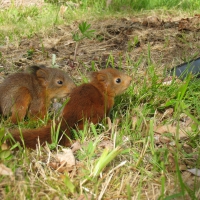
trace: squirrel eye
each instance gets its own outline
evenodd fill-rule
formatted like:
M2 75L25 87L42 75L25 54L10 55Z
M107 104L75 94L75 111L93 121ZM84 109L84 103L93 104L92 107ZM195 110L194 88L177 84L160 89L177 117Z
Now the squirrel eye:
M116 83L120 83L121 81L120 77L119 79L118 77L116 80Z
M64 84L63 83L63 81L60 80L56 82L59 84L60 85Z

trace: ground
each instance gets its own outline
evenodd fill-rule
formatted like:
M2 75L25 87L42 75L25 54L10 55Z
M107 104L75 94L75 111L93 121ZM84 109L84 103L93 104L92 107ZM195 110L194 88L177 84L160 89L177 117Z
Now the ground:
M137 79L142 77L145 73L150 63L155 66L157 73L160 74L161 79L167 77L167 71L175 66L199 56L200 38L200 16L196 15L190 18L186 15L178 16L169 12L164 14L157 12L150 15L144 14L131 15L121 18L116 18L112 17L105 19L87 21L95 31L95 36L91 39L84 39L79 43L77 53L76 59L74 58L75 42L72 38L72 33L78 31L78 25L81 21L76 21L70 25L62 25L51 27L48 34L39 32L30 37L25 37L12 43L9 38L5 38L5 45L0 46L1 57L0 60L0 82L9 74L14 72L23 70L28 66L34 64L46 64L47 66L56 65L60 68L66 71L77 80L82 79L81 72L85 75L95 67L100 69L109 66L117 66L123 68L131 73L131 69L138 68L138 77L135 76L133 82L137 85ZM133 166L125 168L130 171L120 172L124 182L129 181L134 189L134 182L137 177L144 177ZM154 182L151 184L148 180L144 180L146 187L152 186L153 190L149 192L155 194L155 200L160 190L157 186L157 182L160 181L160 176L157 177L152 174ZM183 178L191 187L197 179L186 171L183 174ZM171 174L167 177L169 181L166 185L167 190L173 192L169 194L176 193L176 182L170 183ZM122 187L123 183L120 183L120 191L129 189ZM151 166L147 165L146 169L151 173ZM143 157L139 157L137 162L134 160L138 165ZM144 162L148 162L151 158L144 158ZM56 176L55 180L59 180ZM145 190L144 186L141 190ZM54 171L52 176L55 176ZM131 177L134 173L134 178ZM137 199L137 194L134 198ZM135 153L132 149L133 155ZM41 165L41 172L43 166Z
M43 64L52 65L52 54L56 54L56 64L63 69L69 71L73 74L73 70L83 65L87 66L87 69L91 67L92 61L98 68L105 67L111 54L114 61L114 65L117 66L133 68L137 65L140 69L148 67L147 57L150 52L152 62L156 67L161 69L161 72L198 56L200 40L200 27L199 22L200 18L198 15L190 18L183 18L170 16L160 17L158 14L153 16L131 16L124 18L112 18L88 22L95 31L95 37L92 39L85 39L80 42L77 53L76 60L74 58L75 43L72 39L72 34L78 30L78 22L68 25L62 25L53 27L49 30L49 34L37 33L31 38L23 38L19 41L12 43L6 38L6 45L0 46L0 50L2 54L2 59L0 60L1 74L13 72L13 67L16 71L32 64ZM132 61L127 64L127 57Z

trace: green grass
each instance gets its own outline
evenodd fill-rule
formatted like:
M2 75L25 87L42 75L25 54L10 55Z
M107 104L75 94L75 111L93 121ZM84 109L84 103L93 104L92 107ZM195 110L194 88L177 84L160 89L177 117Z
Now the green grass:
M199 178L195 177L191 186L189 180L193 179L183 169L183 165L187 165L187 168L196 168L200 169L199 148L200 141L199 136L200 107L199 96L200 81L188 78L183 82L173 82L168 86L163 85L162 81L165 76L166 72L161 73L157 70L162 64L162 60L154 64L151 60L151 47L149 46L146 55L142 55L135 60L130 57L130 52L126 52L126 62L118 62L119 68L125 67L126 72L133 76L133 83L124 94L115 99L115 104L110 116L112 124L105 121L98 125L85 124L84 130L75 132L75 136L80 138L81 150L74 153L78 162L71 172L60 173L48 166L50 153L48 149L42 148L34 151L21 148L17 151L0 148L0 162L15 172L14 176L0 176L0 197L6 199L52 199L56 198L63 199L77 199L82 195L91 199L90 197L106 199L199 199ZM10 41L18 41L23 37L31 37L35 34L42 33L46 34L49 30L55 31L53 27L63 24L69 24L76 20L86 20L102 17L125 15L124 10L130 14L140 10L161 9L182 9L189 12L195 12L195 8L200 6L198 1L127 1L113 1L109 8L105 8L105 1L83 1L79 9L69 9L63 18L58 15L59 7L53 3L41 8L17 8L13 7L0 11L0 45L6 44L5 36L8 36ZM191 129L187 131L188 137L180 140L177 134L173 134L169 131L160 135L160 141L156 141L159 135L154 132L154 127L168 124L175 125L177 132L188 117L192 119L189 125ZM10 124L3 118L0 123L0 144L4 143L6 128L33 128L43 126L47 121L30 122L26 124L22 122L19 126ZM110 52L106 66L114 66L115 58ZM57 139L55 134L55 143L51 146L51 152L54 156L61 148L55 149ZM163 116L170 107L174 109L171 115ZM91 61L93 70L96 70L95 61ZM142 62L148 63L148 68L142 67ZM126 10L123 5L132 8ZM81 74L83 81L86 74ZM110 148L111 155L105 148ZM133 69L127 66L134 66ZM115 152L120 147L120 151Z
M123 7L124 8L130 8L134 10L145 10L165 8L168 9L174 8L186 10L196 10L196 9L200 4L199 0L193 0L189 1L185 0L139 0L122 0L124 1L118 0L112 0L110 4L109 9L112 11L121 11ZM89 7L98 11L105 9L107 0L82 0L80 6L81 8L86 9ZM48 2L53 3L57 5L61 5L63 1L56 0L52 1L50 0L46 0L46 2ZM78 3L80 2L76 0L75 0L71 2Z
M0 13L0 21L1 25L0 32L0 38L1 44L5 44L6 40L6 36L7 36L9 40L14 41L18 40L23 37L32 37L35 33L39 31L43 32L45 30L49 27L54 25L55 24L59 24L60 21L57 18L58 11L59 8L53 5L49 5L40 9L36 7L27 8L21 7L20 8L12 7L7 10L2 10Z
M22 37L30 37L34 36L37 32L43 33L47 33L51 30L47 29L56 25L63 24L69 24L74 21L83 19L86 21L92 18L97 18L113 16L118 16L136 13L143 11L158 9L165 9L163 10L175 9L177 12L177 9L191 13L198 12L198 8L200 8L200 2L197 0L186 1L175 0L165 1L155 0L151 1L145 0L127 0L123 1L119 0L112 1L109 7L106 9L106 1L96 0L98 1L90 0L83 1L78 8L73 7L60 2L55 0L56 1L48 1L50 2L54 2L53 4L49 3L46 5L40 8L32 6L33 7L20 7L16 8L13 4L9 9L4 9L0 10L0 21L1 25L0 30L0 45L6 44L6 43L14 41L18 42ZM59 13L61 5L69 6L67 10L61 18ZM73 2L77 3L80 1L75 1Z
M94 194L97 198L100 194L107 198L111 198L115 199L121 197L128 199L131 197L138 199L146 199L147 195L152 198L161 199L185 198L198 199L195 195L199 191L198 180L191 189L182 177L181 165L186 161L192 160L190 164L191 168L200 168L199 161L193 159L199 154L199 129L198 129L200 115L198 105L200 81L188 79L188 84L175 82L168 86L163 86L160 82L162 77L158 76L154 67L151 63L144 78L139 80L139 75L137 74L139 81L137 85L133 84L126 93L116 98L116 103L111 113L112 121L111 128L105 121L102 126L86 125L85 129L78 135L81 137L82 150L75 154L81 163L77 165L78 170L75 176L60 174L48 167L47 163L48 152L42 148L37 151L21 150L15 153L7 152L6 156L1 154L1 161L15 172L21 179L16 179L14 185L7 181L7 177L1 177L1 181L4 186L4 190L5 199L18 198L39 199L52 198L56 196L62 199L64 197L75 199L82 193L86 195ZM175 145L170 147L169 143L156 142L153 129L157 125L176 123L180 123L180 116L184 113L195 119L198 123L191 131L187 140L181 140L169 133L164 135ZM109 153L98 147L105 139L114 147L121 148L120 153L119 152L108 160L106 156ZM174 111L172 115L159 122L160 117L168 107L173 107ZM185 144L189 145L193 150L188 154L183 147ZM133 126L133 116L136 116L136 122ZM106 184L108 184L105 194L103 190ZM158 192L152 194L152 187ZM172 183L176 183L172 189L171 185ZM173 102L173 104L167 104L168 101ZM30 127L30 125L25 125L21 124L25 127ZM2 128L1 135L5 132ZM180 107L181 103L186 106ZM139 94L134 92L139 90ZM113 169L118 166L116 170Z

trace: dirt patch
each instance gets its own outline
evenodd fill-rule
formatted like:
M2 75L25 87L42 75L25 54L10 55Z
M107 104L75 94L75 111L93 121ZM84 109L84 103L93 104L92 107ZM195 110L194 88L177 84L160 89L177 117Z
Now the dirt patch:
M52 54L56 54L56 64L60 66L62 69L73 72L77 68L83 70L90 69L91 65L91 61L97 67L101 68L112 63L116 66L129 67L133 67L138 66L142 69L148 67L148 56L149 54L154 65L162 71L166 68L170 68L185 61L198 56L199 54L200 39L199 24L200 18L198 14L192 18L180 19L171 18L165 21L161 20L156 16L123 18L102 20L89 22L96 31L94 39L84 39L79 45L76 61L74 58L75 43L72 39L72 33L78 30L78 21L71 25L65 25L54 27L50 30L48 35L44 35L41 33L35 34L35 36L31 38L24 38L20 41L12 45L8 40L6 45L0 47L0 51L2 55L0 62L1 68L1 75L9 73L23 69L32 64L42 64L52 65ZM111 63L107 63L109 59ZM130 62L126 63L128 59Z

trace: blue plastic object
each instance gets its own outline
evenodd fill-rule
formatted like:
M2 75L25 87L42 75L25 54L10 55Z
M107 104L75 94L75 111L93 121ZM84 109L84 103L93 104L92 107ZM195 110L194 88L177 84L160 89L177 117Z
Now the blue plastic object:
M170 75L172 76L174 75L181 79L184 79L188 74L192 74L193 75L197 78L200 78L200 57L194 60L188 61L190 62L186 62L175 67L170 70Z

